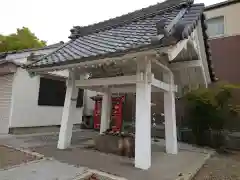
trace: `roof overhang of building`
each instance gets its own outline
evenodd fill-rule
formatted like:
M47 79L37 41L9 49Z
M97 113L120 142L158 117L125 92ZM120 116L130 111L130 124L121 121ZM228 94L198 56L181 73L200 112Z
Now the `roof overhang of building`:
M1 62L0 65L0 75L3 75L11 73L15 73L17 70L17 65L11 62L4 61L6 62Z
M193 44L194 44L191 38L190 38L179 41L177 44L164 47L155 47L147 49L141 49L138 51L131 52L124 54L120 56L110 57L103 58L89 61L85 61L76 63L70 63L62 65L57 66L43 67L45 68L38 67L29 69L29 72L42 72L57 71L67 69L79 68L80 69L84 72L88 72L94 69L96 70L99 69L101 70L103 66L112 66L114 65L116 67L124 65L128 65L132 63L132 61L143 58L146 56L154 60L157 56L159 59L159 56L168 62L174 61L181 51L194 52L193 54L189 53L189 59L191 59L194 55L198 53L195 48ZM183 62L187 59L182 59Z

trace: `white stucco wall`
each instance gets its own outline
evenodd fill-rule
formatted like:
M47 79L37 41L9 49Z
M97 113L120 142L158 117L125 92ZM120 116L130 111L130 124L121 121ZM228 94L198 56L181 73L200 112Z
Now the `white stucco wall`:
M13 81L13 94L12 99L13 97L12 109L10 117L10 127L22 127L41 126L56 125L60 125L61 121L63 107L43 106L38 106L38 99L39 87L40 77L38 76L34 77L30 77L27 71L21 68L18 68ZM74 115L74 123L81 123L82 119L82 108L77 108L73 111Z

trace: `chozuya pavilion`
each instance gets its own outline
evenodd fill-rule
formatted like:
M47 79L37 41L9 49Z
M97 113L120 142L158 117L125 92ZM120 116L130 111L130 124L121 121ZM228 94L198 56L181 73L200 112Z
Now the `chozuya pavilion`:
M71 120L72 113L71 109L75 107L78 88L92 90L103 93L100 134L109 127L110 111L110 100L111 94L118 93L136 93L135 142L135 167L143 169L148 169L151 165L151 95L154 94L159 96L163 95L164 104L166 152L172 154L178 154L176 127L175 94L180 92L186 87L197 87L202 84L207 87L210 82L214 80L214 74L212 70L210 53L209 48L204 15L204 4L194 4L193 0L166 0L166 1L106 21L83 27L79 26L75 26L71 31L70 41L69 41L53 52L28 65L28 71L36 73L41 73L67 69L69 70L69 77L67 81L67 88L58 143L58 149L67 149L71 142L72 130L73 124ZM86 74L91 75L86 78Z

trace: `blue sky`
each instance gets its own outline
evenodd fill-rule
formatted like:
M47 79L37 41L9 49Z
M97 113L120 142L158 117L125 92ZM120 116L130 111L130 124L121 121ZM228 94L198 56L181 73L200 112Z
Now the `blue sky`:
M46 40L50 44L55 43L61 41L67 41L70 33L70 28L75 25L80 25L82 26L94 23L111 18L145 7L155 4L163 0L123 0L119 1L115 0L2 0L1 3L0 20L1 18L0 29L0 34L9 34L15 32L16 28L23 27L23 26L28 27L42 40ZM220 2L223 0L195 0L196 3L204 3L208 5Z

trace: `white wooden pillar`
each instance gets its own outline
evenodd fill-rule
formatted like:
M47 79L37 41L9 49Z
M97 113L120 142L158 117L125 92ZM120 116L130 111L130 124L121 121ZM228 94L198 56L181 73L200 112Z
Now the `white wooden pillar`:
M111 93L109 89L110 88L106 88L106 90L103 94L102 104L101 115L101 121L100 130L100 134L104 133L109 127L111 115L111 102L112 104L111 97Z
M166 152L170 154L176 154L178 153L177 138L176 119L175 99L175 94L173 90L169 90L171 91L164 92L164 106L165 124L165 138ZM168 74L164 74L164 80L166 81L173 86L174 84L174 78L172 73L166 73Z
M73 111L76 107L78 92L78 90L75 85L75 73L74 71L70 71L69 76L69 78L66 83L67 87L64 105L62 116L61 126L59 135L58 144L58 149L65 149L69 147L71 143L72 132L73 124Z
M151 61L147 60L143 61L144 62L138 61L137 64L137 73L136 94L136 107L135 140L135 167L142 169L146 169L150 168L151 164L151 82L148 81L148 77L152 76L151 75Z

